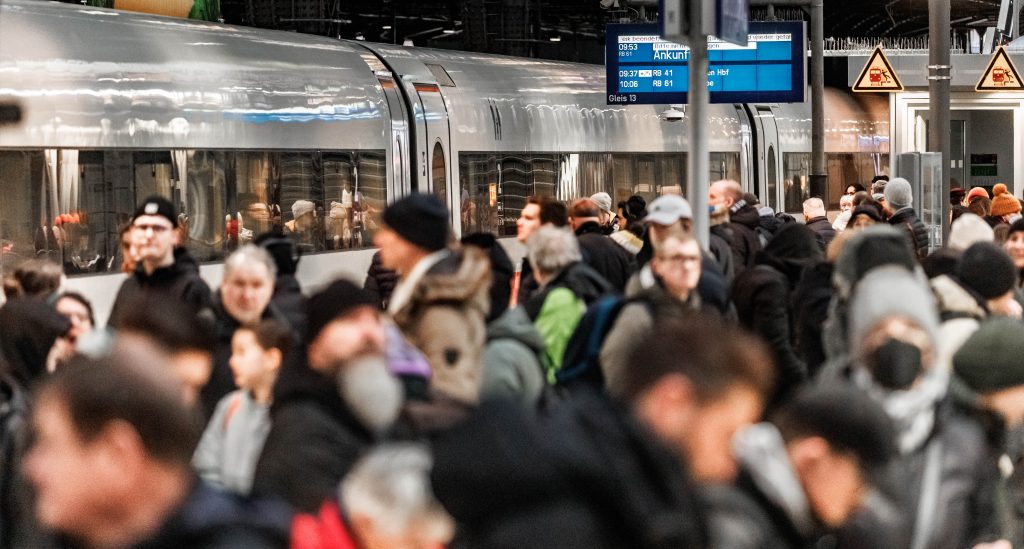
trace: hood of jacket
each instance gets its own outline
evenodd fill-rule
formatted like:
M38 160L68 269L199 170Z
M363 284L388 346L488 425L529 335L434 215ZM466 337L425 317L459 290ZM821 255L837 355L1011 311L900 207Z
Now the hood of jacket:
M543 338L538 332L523 308L518 307L513 309L508 309L500 316L487 325L487 342L502 339L511 339L519 342L526 346L539 355L545 351L545 343Z
M410 300L411 308L407 306L399 314L409 313L415 315L417 309L437 303L461 304L462 307L477 309L486 318L490 305L490 297L489 293L491 280L490 261L481 250L471 245L450 254L429 270L417 283Z
M743 225L753 230L759 226L761 217L756 207L752 205L744 203L737 208L738 203L734 205L730 212L730 222Z
M887 225L875 225L860 230L846 242L837 260L833 276L833 283L839 297L844 300L849 298L857 282L871 269L884 265L893 264L901 266L908 271L915 271L918 265L915 254L911 247L904 232Z
M58 337L67 333L70 328L70 321L40 299L24 297L11 300L0 309L0 350L6 371L14 381L26 388L31 388L34 382L46 373L46 362L48 354Z
M822 252L814 232L805 225L793 223L784 226L774 235L765 248L756 254L756 263L772 266L787 276L792 287L798 282L804 269L812 267L824 260Z
M980 320L987 316L986 310L975 295L949 275L942 275L930 280L931 287L938 303L940 314L943 320L954 318L972 318Z
M745 477L764 498L783 513L793 528L802 536L806 538L810 537L818 528L810 503L803 489L800 481L788 457L784 440L776 427L769 423L760 423L748 427L736 435L733 440L733 451L741 465Z

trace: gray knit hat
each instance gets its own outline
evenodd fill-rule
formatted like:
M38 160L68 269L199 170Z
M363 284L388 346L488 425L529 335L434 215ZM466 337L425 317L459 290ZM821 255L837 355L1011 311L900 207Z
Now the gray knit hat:
M894 208L913 206L913 201L912 190L909 182L903 178L894 178L886 184L884 192L885 200Z

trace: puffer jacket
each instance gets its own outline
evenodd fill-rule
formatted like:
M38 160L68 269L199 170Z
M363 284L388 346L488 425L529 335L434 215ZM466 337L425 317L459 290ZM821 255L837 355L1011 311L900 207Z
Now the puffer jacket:
M936 425L930 438L919 448L894 460L876 483L883 497L898 511L895 516L880 517L873 506L864 510L862 516L852 524L864 531L896 531L898 540L886 540L894 547L911 547L920 505L929 505L927 524L921 526L922 547L928 549L955 549L973 546L982 541L997 539L999 527L995 506L995 492L999 473L982 429L977 423L956 411L948 400L939 404L936 413ZM923 481L930 467L937 468L939 482L931 501L922 502ZM937 457L929 459L929 453L935 453ZM860 536L871 537L862 532Z
M917 216L912 207L905 207L896 211L889 220L890 224L896 227L902 227L906 233L908 238L916 253L916 257L920 260L927 256L930 243L929 234L927 228L924 224Z
M432 368L432 385L434 389L456 400L467 403L475 403L479 398L482 375L481 371L482 353L486 339L485 321L490 305L489 289L491 280L490 260L478 249L471 246L452 252L431 268L416 285L408 302L392 316L395 323L412 344L423 352Z
M522 403L526 409L536 409L545 383L542 360L545 349L544 341L522 307L508 310L487 325L487 342L483 357L483 370L482 393L483 397L498 397L503 396L515 399Z

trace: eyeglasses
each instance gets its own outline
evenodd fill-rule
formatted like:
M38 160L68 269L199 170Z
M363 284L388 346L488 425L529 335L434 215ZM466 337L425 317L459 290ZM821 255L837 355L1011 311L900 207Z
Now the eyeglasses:
M156 224L137 224L132 226L132 230L140 233L144 233L151 230L154 234L161 234L170 231L172 228L166 225Z
M658 256L657 258L661 261L675 265L682 265L700 262L701 257L696 255L688 255L676 254L678 255L664 256Z

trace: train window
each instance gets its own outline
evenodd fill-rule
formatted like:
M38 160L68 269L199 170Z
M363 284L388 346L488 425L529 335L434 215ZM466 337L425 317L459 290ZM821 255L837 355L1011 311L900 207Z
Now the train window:
M809 178L811 153L784 153L783 158L784 180L784 210L788 212L797 212L802 211L802 203L809 195Z
M187 217L187 247L198 261L213 261L277 225L296 236L306 251L369 246L378 222L375 216L386 204L386 172L384 151L339 152L178 150L150 151L48 149L24 151L0 150L0 182L5 190L0 197L0 270L8 271L25 258L42 257L62 264L69 275L121 271L122 258L117 229L127 223L139 200L155 193L172 199Z
M446 167L445 155L442 144L439 142L435 144L432 155L431 168L431 185L432 193L440 199L446 206L448 205L447 192L447 180L446 176L447 172Z
M885 153L827 153L826 158L828 182L828 200L830 207L837 208L841 195L850 184L858 182L867 186L871 181L875 174L880 173L883 166L888 166L889 160L889 155Z
M440 86L449 87L456 87L456 85L451 77L445 68L438 64L424 63L436 79Z
M775 148L770 144L767 151L766 167L767 175L767 187L766 191L768 196L766 202L769 206L778 207L777 201L778 191L778 169Z
M676 188L684 190L687 161L686 153L677 154L612 154L613 180L612 188L605 190L612 195L614 204L626 200L629 196L640 195L649 202L661 194L664 190Z
M181 182L183 211L187 214L187 223L185 227L187 238L186 246L197 261L212 261L220 258L237 239L234 233L229 234L228 229L236 227L228 221L237 217L239 212L233 207L235 195L234 189L229 189L227 153L220 151L198 150L177 150L170 153L176 173L183 172L188 175Z
M741 177L740 174L740 153L736 152L712 152L709 159L710 167L710 181L714 181L726 179L739 182Z
M353 196L352 223L352 238L351 247L355 248L372 246L373 238L379 226L380 215L387 204L386 156L381 152L361 152L356 155L357 176L355 180L355 191Z
M0 151L0 183L4 191L0 196L0 268L5 275L22 260L35 257L37 250L35 244L34 234L38 228L50 225L39 203L45 188L40 184L45 180L45 162L42 150L32 151ZM44 240L43 255L49 249Z

